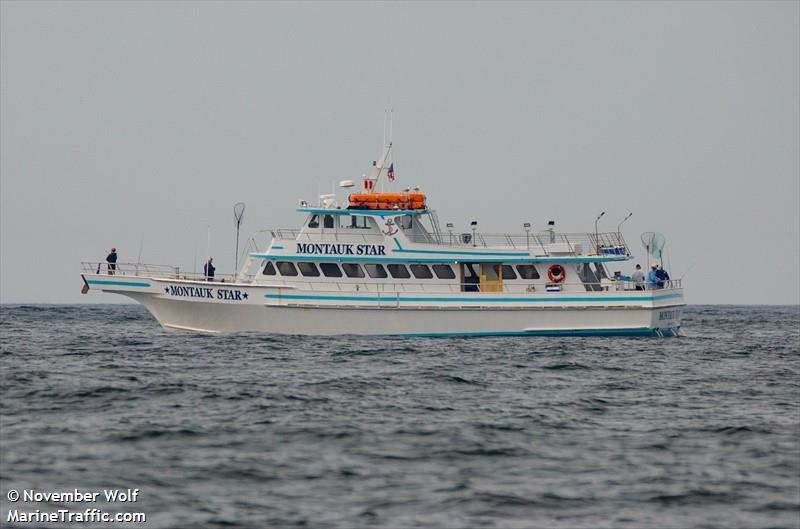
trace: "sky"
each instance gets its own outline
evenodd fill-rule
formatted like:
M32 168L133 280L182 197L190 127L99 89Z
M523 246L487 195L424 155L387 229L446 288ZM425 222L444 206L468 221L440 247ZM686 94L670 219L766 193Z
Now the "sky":
M234 202L246 202L242 239L263 228L299 228L298 198L310 201L341 179L359 179L380 153L385 109L392 108L397 186L420 186L442 222L454 222L457 230L477 219L482 232L521 232L524 221L542 229L551 218L562 232L590 232L601 210L600 230L613 231L627 213L634 212L622 229L639 262L647 261L638 238L646 230L664 233L671 277L684 279L686 300L693 304L798 304L800 295L800 2L367 3L191 2L1 2L0 13L0 303L65 303L129 301L110 294L81 295L80 262L102 260L113 245L123 261L171 264L191 271L207 252L207 232L218 273L231 273L235 254ZM612 268L630 272L633 262Z

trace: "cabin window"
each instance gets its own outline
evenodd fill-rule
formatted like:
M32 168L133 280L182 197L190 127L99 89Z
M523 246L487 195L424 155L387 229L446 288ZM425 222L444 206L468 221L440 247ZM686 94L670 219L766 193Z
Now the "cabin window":
M308 223L308 227L311 228L319 228L319 217L317 214L313 214L310 219Z
M402 279L406 279L411 277L409 272L405 265L399 264L388 264L387 267L389 272L393 278Z
M263 271L263 275L276 275L276 271L274 266L272 262L271 261L267 261L264 267Z
M365 277L365 273L359 264L353 263L343 263L342 268L347 277L354 278L361 278Z
M403 215L397 219L396 224L402 229L406 230L412 228L412 215Z
M319 265L323 273L327 277L342 277L342 273L340 267L335 263L322 263Z
M502 279L507 280L514 280L518 278L512 266L510 265L502 265Z
M298 276L297 270L294 264L290 262L282 262L280 261L276 263L278 270L282 276Z
M519 277L526 280L537 279L541 278L538 271L534 265L522 264L517 266L517 272L519 273Z
M325 228L334 228L334 220L332 215L324 215L323 220L324 229Z
M297 265L299 269L301 274L306 277L316 277L320 276L320 272L315 263L309 262L299 262Z
M487 264L481 264L480 270L482 275L485 280L491 281L495 281L500 279L501 270L499 264L485 263Z
M368 274L372 278L387 278L387 273L383 265L379 264L365 264L364 266Z
M439 279L452 279L456 278L455 273L450 265L438 264L433 265L433 270Z
M430 279L434 276L431 271L427 265L419 264L413 264L409 266L415 278L420 279Z
M343 228L366 229L370 229L371 227L368 221L368 217L363 215L340 215L340 227Z

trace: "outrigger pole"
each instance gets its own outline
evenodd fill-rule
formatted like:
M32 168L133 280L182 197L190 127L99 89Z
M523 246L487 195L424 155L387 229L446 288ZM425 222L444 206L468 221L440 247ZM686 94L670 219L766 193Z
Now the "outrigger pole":
M240 227L243 220L243 216L245 208L245 203L239 202L234 205L234 217L236 225L236 243L235 264L234 275L238 274L238 255Z

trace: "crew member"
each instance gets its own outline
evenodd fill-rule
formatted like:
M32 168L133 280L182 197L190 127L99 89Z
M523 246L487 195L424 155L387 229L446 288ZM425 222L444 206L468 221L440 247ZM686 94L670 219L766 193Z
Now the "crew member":
M642 269L640 264L636 264L635 269L631 277L635 285L635 290L645 290L645 275Z
M648 290L660 288L658 285L657 266L654 262L651 267L646 276L646 280L645 285Z
M114 275L116 268L117 257L116 248L112 248L110 252L106 258L107 266L107 271L108 275Z
M209 260L205 263L203 268L204 274L208 282L209 281L213 281L215 273L215 268L213 264L213 258L209 258Z
M656 272L656 275L658 279L658 288L664 288L665 284L670 278L668 273L664 270L662 265L658 265Z

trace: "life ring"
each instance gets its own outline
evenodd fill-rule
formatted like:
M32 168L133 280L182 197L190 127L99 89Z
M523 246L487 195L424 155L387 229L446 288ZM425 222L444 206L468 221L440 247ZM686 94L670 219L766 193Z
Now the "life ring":
M557 264L553 264L548 268L547 273L549 280L554 283L560 283L564 281L566 274L566 272L562 265Z

